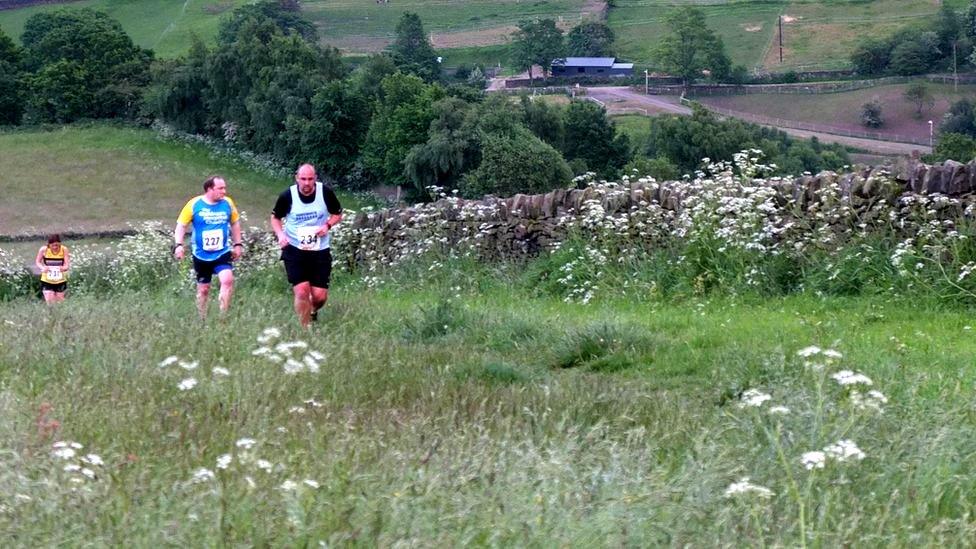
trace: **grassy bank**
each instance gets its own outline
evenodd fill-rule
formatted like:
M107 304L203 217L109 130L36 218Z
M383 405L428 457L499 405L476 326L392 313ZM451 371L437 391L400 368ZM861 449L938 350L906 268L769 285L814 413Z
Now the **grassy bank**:
M0 314L0 409L4 468L0 532L24 545L74 544L307 544L541 545L775 544L963 545L971 538L974 476L971 393L973 344L970 311L867 298L689 299L675 302L619 300L584 307L526 293L514 272L452 267L370 289L357 279L340 276L327 312L309 335L300 332L292 317L287 289L278 273L240 278L234 312L223 322L196 323L190 288L114 295L111 299L76 296L53 310L31 299L8 303ZM829 377L845 368L867 375L888 400L883 412L854 406L851 389ZM855 442L865 458L828 458L824 469L805 470L800 456L846 438ZM321 370L289 374L270 355L314 362ZM774 492L725 496L729 486L743 477ZM834 348L845 356L796 355L809 344ZM742 404L749 388L773 397L757 408ZM55 441L83 444L71 458ZM294 340L309 344L289 350L274 345ZM261 336L266 328L280 328L281 337ZM788 406L789 413L771 414L772 406ZM170 355L182 361L159 366Z

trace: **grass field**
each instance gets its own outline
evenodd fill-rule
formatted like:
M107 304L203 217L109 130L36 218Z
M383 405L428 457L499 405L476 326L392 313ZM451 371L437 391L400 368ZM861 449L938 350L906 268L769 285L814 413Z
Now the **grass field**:
M954 546L972 539L976 487L971 389L975 381L970 312L879 300L801 297L757 302L718 299L673 303L626 299L587 307L526 295L509 275L448 269L384 290L368 290L352 277L340 277L324 319L307 335L292 320L290 293L279 277L240 278L234 312L223 322L196 324L190 289L115 294L112 298L77 296L55 310L25 299L0 308L0 416L2 473L0 532L22 545L318 545L620 545L815 545ZM805 368L797 352L811 344L834 347L845 356L827 371L847 368L867 375L888 400L883 412L856 410L847 403L847 389ZM291 374L251 351L295 339L324 355L320 372ZM866 455L861 461L829 461L822 470L804 470L800 454L849 438ZM726 496L730 485L744 477L772 491L772 496ZM770 394L773 400L758 409L737 404L746 388ZM258 343L265 327L281 329L281 339ZM53 442L70 441L82 445L71 458ZM789 407L785 415L770 414L772 405ZM581 351L594 344L610 355ZM169 355L184 361L160 367ZM287 351L300 361L307 349Z
M253 224L263 224L276 196L290 181L285 178L278 178L255 171L238 159L214 154L204 146L164 140L148 130L100 125L63 127L49 130L28 130L0 133L0 169L4 199L0 204L0 234L32 234L71 230L84 231L126 228L130 222L157 220L173 222L186 200L202 192L201 184L209 175L220 174L227 178L230 195Z
M239 6L247 4L248 0L186 0L181 2L157 0L82 0L61 5L48 4L14 10L0 10L0 30L18 40L28 16L44 11L50 11L64 7L75 8L85 7L105 12L118 21L137 45L154 50L158 57L172 57L186 52L189 48L191 35L195 34L207 42L211 42L216 35L221 16Z
M971 97L976 90L976 86L959 85L957 93L951 84L928 84L936 100L932 108L925 107L921 118L916 118L914 105L903 98L907 84L881 86L849 92L809 95L747 95L695 98L706 104L764 116L833 126L854 131L866 130L859 122L861 105L876 98L880 100L883 106L884 127L872 130L879 133L924 138L929 136L928 120L933 120L936 128L953 102L965 97Z

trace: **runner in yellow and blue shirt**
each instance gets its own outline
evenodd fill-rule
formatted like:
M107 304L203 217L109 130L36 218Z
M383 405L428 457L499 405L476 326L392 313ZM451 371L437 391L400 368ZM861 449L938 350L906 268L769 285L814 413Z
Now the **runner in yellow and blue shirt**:
M238 211L232 199L226 195L226 182L221 177L210 177L203 184L204 193L189 200L179 215L174 233L174 256L178 261L184 258L184 239L187 227L192 225L192 254L197 283L197 306L201 319L205 319L210 285L215 274L220 282L220 310L225 313L229 309L234 280L232 262L240 257L243 249Z
M44 300L49 304L64 301L67 284L67 276L70 265L70 257L67 247L62 244L60 235L52 234L48 239L48 243L40 248L35 259L35 265L40 273L40 278Z

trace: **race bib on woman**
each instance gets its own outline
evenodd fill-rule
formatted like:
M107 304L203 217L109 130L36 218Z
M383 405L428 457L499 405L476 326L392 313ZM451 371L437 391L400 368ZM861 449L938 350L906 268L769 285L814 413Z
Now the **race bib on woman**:
M63 280L63 273L60 267L48 267L47 272L47 278L49 281L56 282Z

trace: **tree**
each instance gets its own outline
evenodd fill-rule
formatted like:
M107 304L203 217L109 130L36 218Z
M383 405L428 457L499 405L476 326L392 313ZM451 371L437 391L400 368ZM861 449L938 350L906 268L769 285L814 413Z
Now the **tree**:
M968 38L976 40L976 0L971 0L963 18L962 31Z
M567 35L567 55L578 57L615 57L614 46L615 36L611 28L602 22L584 22L573 28Z
M540 140L524 127L518 126L512 134L497 134L485 136L481 146L482 160L477 169L464 176L459 184L462 197L477 198L489 194L500 196L510 196L517 193L536 194L567 186L571 180L572 174L567 164L558 151Z
M247 28L247 32L253 32L257 29L261 29L263 36L260 37L262 42L267 42L276 29L283 34L296 33L311 44L318 41L316 26L299 14L297 3L285 1L265 0L253 4L241 6L233 11L230 16L222 21L218 34L218 43L227 44L236 42L243 29ZM271 23L271 27L255 27L247 24L255 21L266 21Z
M558 150L562 150L565 137L564 117L563 109L542 100L533 100L529 95L522 95L520 99L523 121L526 127L542 140Z
M24 66L34 75L29 78L28 116L43 121L69 122L81 116L93 118L135 116L139 110L141 96L150 79L149 67L153 52L135 46L120 24L103 13L87 9L62 9L51 12L36 13L27 19L21 39L24 46ZM71 85L72 89L56 87ZM89 103L78 104L83 100Z
M403 72L417 75L427 82L433 82L438 80L440 76L440 68L435 51L428 40L420 18L417 14L408 12L403 14L396 28L396 38L389 50L396 66Z
M555 59L564 57L565 47L562 31L558 29L554 20L550 19L542 19L533 21L523 21L518 24L518 29L513 35L513 41L511 49L512 60L518 70L524 70L528 69L530 78L533 78L533 66L538 65L542 67L544 77L551 69L552 63Z
M21 73L19 66L21 59L21 54L19 49L13 41L0 28L0 125L13 124L19 124L23 111L23 87L21 81Z
M863 104L861 108L861 116L860 116L862 125L871 128L878 128L883 126L884 122L882 109L882 105L879 99L875 98L870 101Z
M706 25L704 12L694 7L682 7L668 14L665 20L668 32L656 49L655 56L663 69L670 73L680 77L686 85L707 73L716 79L725 80L731 68L731 63L724 50L724 46L720 38Z
M449 188L455 188L464 173L476 167L481 159L480 136L475 123L477 117L470 116L477 107L458 98L449 97L439 101L433 105L433 112L435 117L431 123L427 141L412 148L404 160L405 172L411 181L417 194L425 195L427 187L434 185Z
M940 134L944 135L950 133L966 135L972 137L976 137L976 105L969 99L964 98L951 105L949 110L945 115L943 120L939 128Z
M921 118L923 107L927 106L930 110L934 106L935 100L933 95L930 90L929 86L924 82L914 82L906 88L903 95L906 100L915 105L916 111L916 118Z
M933 32L924 32L917 35L908 35L897 44L892 50L889 65L893 72L899 75L908 75L921 74L933 69L936 62L940 59L941 53L938 46L938 35Z
M619 169L630 160L630 144L626 135L617 133L613 124L606 115L605 108L593 102L576 100L572 102L566 110L564 123L565 139L562 151L565 158L569 160L580 159L584 160L588 169L606 178L615 177Z
M944 3L939 11L937 19L934 25L934 30L938 38L938 45L941 50L946 53L951 52L952 44L963 36L963 24L954 9Z
M405 175L404 160L411 149L428 141L430 124L435 117L432 105L444 96L442 88L436 84L426 84L419 76L397 73L384 79L382 83L382 94L368 131L362 155L363 166L377 179L387 184L399 185L410 183L409 178Z
M860 74L870 75L883 73L887 68L890 60L891 50L891 45L888 40L876 38L869 38L859 42L851 54L850 58L856 72Z
M931 162L942 162L948 160L955 160L961 162L968 162L976 158L976 139L970 136L956 133L941 133L932 154L925 160Z
M195 35L191 38L190 52L184 57L173 62L159 62L154 67L153 84L147 91L145 98L146 107L152 115L166 121L182 131L196 134L205 132L211 119L206 102L207 98L208 78L206 66L209 53L200 38Z

